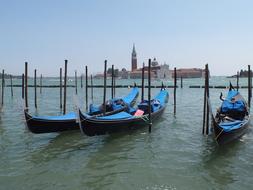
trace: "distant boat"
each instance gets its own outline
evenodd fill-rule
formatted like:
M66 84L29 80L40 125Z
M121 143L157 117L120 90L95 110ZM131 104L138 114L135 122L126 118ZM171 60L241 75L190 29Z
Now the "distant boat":
M100 135L122 131L125 131L139 128L145 126L149 125L148 116L148 101L144 101L139 104L137 109L131 108L129 110L120 112L106 116L93 116L82 113L79 109L79 114L80 120L79 120L83 133L89 136ZM151 102L151 115L152 121L160 117L164 110L166 106L168 99L168 92L166 89L162 88L158 94Z
M58 116L34 116L30 114L29 114L27 110L24 110L25 117L27 126L29 130L33 133L45 133L58 132L70 130L76 130L80 129L79 124L77 120L77 115L75 112L71 112L67 114ZM128 95L122 98L115 98L111 100L107 101L111 103L106 105L106 115L114 114L115 113L128 109L128 107L134 104L139 93L138 87L134 87ZM91 107L90 105L90 110L87 114L94 115L98 115L104 112L102 111L103 106L96 106L92 105Z
M249 126L250 121L250 117L247 105L244 99L238 91L234 89L232 85L230 83L230 86L227 97L224 99L222 99L223 101L214 118L213 114L212 117L212 129L214 133L214 137L218 144L221 145L228 143L235 140L239 138L245 134Z

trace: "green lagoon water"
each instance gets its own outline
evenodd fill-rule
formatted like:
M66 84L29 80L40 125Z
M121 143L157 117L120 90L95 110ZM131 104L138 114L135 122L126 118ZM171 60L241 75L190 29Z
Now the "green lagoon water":
M0 115L0 189L6 190L39 189L47 190L52 189L70 190L81 189L115 189L166 190L171 189L175 190L232 189L236 190L253 189L253 134L251 130L238 141L223 147L218 147L211 136L202 136L203 89L190 89L188 85L204 85L203 79L184 79L184 89L177 88L177 113L175 118L173 114L173 90L169 88L170 96L169 102L163 115L152 127L152 131L150 135L147 128L129 132L100 136L88 137L77 131L47 134L33 134L26 129L22 109L21 88L14 88L14 98L10 94L10 88L5 88L5 99L4 106ZM29 102L30 110L33 114L50 115L60 114L59 103L59 89L43 88L41 95L38 88L38 110L34 110L34 89L29 87ZM84 89L78 88L79 98L73 98L75 88L68 88L68 101L67 110L72 112L74 103L79 103L84 110ZM213 110L220 104L219 96L220 92L226 93L226 89L210 89L210 93ZM236 85L235 79L228 79L224 77L212 77L210 81L211 85L228 85L228 81L232 80ZM94 103L101 103L103 91L102 89L94 89ZM122 96L130 91L126 88L118 88L115 96ZM58 84L58 79L44 79L43 84ZM132 80L118 80L116 84L133 84ZM245 86L248 79L241 79L240 84ZM247 89L242 89L241 93L247 98ZM152 85L160 85L161 81L152 81ZM159 89L152 89L152 94L155 95ZM94 84L102 84L101 80L95 80ZM14 84L19 84L20 80L14 80ZM172 80L165 83L172 85ZM108 97L110 97L110 92L108 88Z

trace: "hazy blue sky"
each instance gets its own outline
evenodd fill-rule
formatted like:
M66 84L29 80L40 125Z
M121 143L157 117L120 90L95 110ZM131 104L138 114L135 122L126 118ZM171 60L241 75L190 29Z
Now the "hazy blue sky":
M24 62L28 60L31 75L33 69L37 68L39 73L50 76L58 75L59 67L64 66L64 59L69 59L69 74L73 74L75 70L82 71L88 65L90 72L96 73L103 70L103 62L106 58L109 64L113 64L118 68L124 67L130 70L131 54L133 44L135 42L138 59L138 67L149 58L156 57L160 63L167 63L172 67L204 67L204 63L209 63L211 75L230 75L242 68L246 69L248 64L253 63L253 1L233 0L152 0L88 0L0 0L0 69L5 69L7 73L20 74L24 69Z

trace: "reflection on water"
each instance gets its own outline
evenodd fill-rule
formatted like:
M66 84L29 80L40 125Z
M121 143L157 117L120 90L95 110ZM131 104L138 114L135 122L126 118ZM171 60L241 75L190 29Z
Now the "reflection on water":
M231 158L231 156L235 156L236 152L236 149L240 146L233 146L231 145L223 147L219 147L214 143L213 143L208 145L207 149L203 151L203 166L208 175L206 180L214 184L218 184L222 187L224 188L229 184L233 183L235 181L233 173L230 170L232 162L230 160L225 158Z
M238 169L242 167L242 165L246 164L247 168L247 163L241 163L238 159L242 156L247 152L246 148L245 143L239 140L222 146L218 146L214 140L209 140L206 144L202 151L202 159L203 163L202 163L204 171L203 170L205 180L213 186L211 187L216 187L220 189L230 189L233 183L238 183L238 175L244 175L238 173Z

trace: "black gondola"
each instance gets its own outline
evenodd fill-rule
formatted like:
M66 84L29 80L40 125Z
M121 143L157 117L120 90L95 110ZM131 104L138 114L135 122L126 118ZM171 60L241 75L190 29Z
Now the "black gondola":
M31 132L36 133L42 133L59 132L69 130L75 130L79 129L79 125L77 119L77 115L75 112L71 112L67 114L58 116L33 116L29 114L27 110L24 110L26 122L28 128ZM116 98L109 101L107 101L111 103L106 106L106 115L114 114L123 111L127 109L134 104L138 96L139 92L138 88L134 87L128 95L122 98ZM97 109L95 111L91 110L94 109L94 106L91 106L92 108L89 113L91 115L100 115L103 110L98 111ZM99 108L104 106L102 106L98 107Z
M212 129L214 133L214 137L218 144L221 145L228 143L237 139L244 135L249 127L250 119L248 108L246 102L239 92L233 88L233 87L230 83L230 86L227 97L224 100L221 93L220 99L223 101L214 118L213 113L212 115Z
M87 136L102 135L107 133L111 133L128 130L135 129L140 127L149 125L148 116L148 101L144 101L139 104L137 109L131 108L127 112L125 111L114 114L107 116L91 116L87 114L83 114L79 109L80 126L84 134L89 135ZM151 102L151 115L152 121L160 117L165 108L166 104L168 100L168 90L162 88L159 93Z

